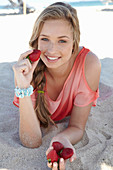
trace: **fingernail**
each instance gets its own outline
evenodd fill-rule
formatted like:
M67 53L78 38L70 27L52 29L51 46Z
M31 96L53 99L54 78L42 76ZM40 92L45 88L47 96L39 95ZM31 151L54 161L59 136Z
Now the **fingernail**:
M60 160L62 163L64 161L62 157Z
M50 163L50 166L52 166L52 163Z
M72 163L74 160L74 158L72 158L71 161Z
M54 167L58 166L57 165L57 163L54 163Z

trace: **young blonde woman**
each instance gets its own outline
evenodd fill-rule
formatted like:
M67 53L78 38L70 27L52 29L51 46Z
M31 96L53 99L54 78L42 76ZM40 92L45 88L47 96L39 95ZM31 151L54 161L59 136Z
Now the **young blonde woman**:
M38 49L42 52L39 60L31 64L26 58L33 50L28 51L21 55L17 63L13 67L14 72L15 76L15 84L20 91L27 89L29 91L29 95L26 95L22 98L15 93L15 95L13 103L19 107L20 117L19 133L22 144L27 147L34 148L39 147L42 142L41 126L47 128L52 122L55 126L57 121L69 116L69 123L67 128L52 139L51 140L50 146L47 151L46 154L53 148L51 146L53 141L58 141L64 144L65 147L69 147L73 149L74 153L70 159L70 163L71 162L76 159L76 154L73 145L82 139L84 132L86 123L92 106L96 106L96 101L99 96L99 83L101 68L100 62L96 55L88 49L83 46L79 47L80 37L79 23L76 10L69 5L61 2L52 4L48 7L40 14L35 22L31 38L29 44L32 49ZM60 170L64 170L66 165L64 160L60 158L60 162L59 164ZM48 162L48 166L54 170L58 169L57 163L52 164Z

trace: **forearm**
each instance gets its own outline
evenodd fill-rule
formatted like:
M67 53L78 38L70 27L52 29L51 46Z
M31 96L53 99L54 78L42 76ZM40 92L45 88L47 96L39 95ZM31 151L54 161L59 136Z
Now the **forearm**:
M57 138L61 138L59 137L63 138L61 137L66 138L67 138L73 146L75 144L78 142L82 139L84 131L78 128L73 126L70 126L63 131L59 133L56 137Z
M41 144L42 136L41 134L40 123L37 117L33 107L32 102L30 97L26 97L19 99L20 116L20 120L19 131L20 139L23 145L27 147L34 148L39 147Z

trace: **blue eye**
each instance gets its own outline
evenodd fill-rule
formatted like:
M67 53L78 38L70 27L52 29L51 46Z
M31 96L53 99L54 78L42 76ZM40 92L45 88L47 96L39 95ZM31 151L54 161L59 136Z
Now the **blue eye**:
M40 40L47 41L49 40L47 38L43 38Z
M66 41L65 40L61 40L58 42L62 43L66 43Z

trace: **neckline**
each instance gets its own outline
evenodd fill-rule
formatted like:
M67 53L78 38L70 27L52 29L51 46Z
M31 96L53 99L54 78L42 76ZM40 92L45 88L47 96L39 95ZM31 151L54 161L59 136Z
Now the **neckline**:
M60 97L62 93L64 88L65 88L66 84L70 77L73 71L79 56L80 56L83 51L84 51L85 47L83 46L81 50L79 52L76 57L72 68L65 82L64 83L63 87L56 100L52 100L49 96L47 92L47 79L46 72L44 72L45 78L46 78L45 91L46 95L49 99L50 101L54 102L58 102L60 99Z

